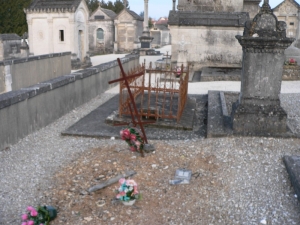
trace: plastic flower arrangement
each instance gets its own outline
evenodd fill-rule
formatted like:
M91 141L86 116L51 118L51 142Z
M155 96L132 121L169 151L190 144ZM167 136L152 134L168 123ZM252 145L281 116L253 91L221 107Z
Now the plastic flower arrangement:
M296 65L297 63L297 61L295 59L291 58L289 60L285 62L285 65Z
M137 183L133 180L129 180L131 179L126 180L125 178L121 178L119 181L120 185L121 185L117 191L118 194L117 194L116 198L126 202L133 200L138 199L140 198L140 194L138 192L137 187Z
M21 225L49 225L50 221L54 219L56 216L56 209L52 208L54 207L48 208L50 209L46 208L49 206L38 206L36 210L33 206L28 206L27 209L27 213L22 215L22 217L21 215L22 221Z
M142 150L144 146L144 140L142 136L141 136L139 131L135 128L131 127L123 129L120 132L121 139L126 141L126 142L130 147L131 151L136 151L140 152L140 150Z

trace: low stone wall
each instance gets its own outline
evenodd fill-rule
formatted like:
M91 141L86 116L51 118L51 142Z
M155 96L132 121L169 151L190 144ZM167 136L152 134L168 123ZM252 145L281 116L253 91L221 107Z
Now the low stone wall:
M285 65L283 69L283 73L282 78L284 80L300 80L300 66L298 65Z
M117 61L113 61L108 63L102 64L59 77L42 82L26 88L22 88L18 90L5 93L0 95L0 150L1 150L12 144L17 143L18 140L35 131L46 126L70 111L109 89L114 85L108 85L108 81L119 78L120 72ZM131 55L121 59L125 72L139 65L139 56L135 55Z
M24 58L10 60L0 61L0 93L17 90L21 88L30 86L40 82L54 78L71 73L71 52L64 52L62 53L58 53L43 55L35 56Z

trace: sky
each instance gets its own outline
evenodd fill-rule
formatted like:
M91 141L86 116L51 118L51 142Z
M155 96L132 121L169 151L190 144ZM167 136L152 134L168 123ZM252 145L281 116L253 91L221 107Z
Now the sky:
M161 17L168 17L169 11L172 10L172 0L149 0L148 5L149 9L148 10L149 17L156 19L158 19ZM128 0L129 2L130 9L139 14L143 11L144 11L144 0ZM269 3L272 8L273 8L282 2L284 0L269 0ZM178 0L176 0L176 5L177 7ZM300 0L295 0L299 3L300 3Z

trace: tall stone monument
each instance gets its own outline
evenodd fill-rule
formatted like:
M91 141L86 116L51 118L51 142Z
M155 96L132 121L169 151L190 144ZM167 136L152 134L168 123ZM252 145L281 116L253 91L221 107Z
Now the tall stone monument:
M142 36L139 39L141 43L141 47L140 54L142 54L144 48L144 50L146 50L150 48L150 44L153 40L155 38L151 37L150 38L150 34L148 22L149 22L148 19L148 1L150 0L144 0L144 27Z
M258 14L254 17L253 21L246 21L243 36L237 35L236 37L243 49L242 74L241 81L241 90L238 101L234 104L232 110L233 128L233 132L237 134L250 135L261 135L266 136L280 134L287 131L287 114L280 105L280 101L279 97L281 86L283 67L285 57L284 52L295 39L286 37L286 23L282 21L278 21L271 9L268 0L264 0L263 6Z

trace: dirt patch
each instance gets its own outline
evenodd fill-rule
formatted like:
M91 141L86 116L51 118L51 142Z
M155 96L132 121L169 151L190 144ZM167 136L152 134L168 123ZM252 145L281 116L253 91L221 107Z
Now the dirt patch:
M197 152L192 145L181 147L175 146L162 142L155 144L156 151L153 153L148 153L144 159L137 153L133 153L129 151L124 143L121 141L115 145L90 150L68 165L53 177L53 188L45 193L48 202L58 208L59 213L57 218L52 224L92 224L179 224L185 221L186 224L198 221L201 225L201 220L208 215L209 206L211 198L218 197L209 195L212 189L214 193L222 189L222 193L226 192L227 187L221 182L220 175L222 172L222 162L218 161L215 155L205 153L197 146ZM139 190L142 195L142 199L136 202L134 206L125 206L120 202L114 200L115 196L114 190L118 188L118 183L101 190L88 194L86 190L90 187L106 180L128 170L134 170L138 173L132 178L138 183ZM169 180L174 178L175 172L177 168L186 168L192 170L193 175L190 184L173 186L169 184ZM198 200L201 199L201 206Z

